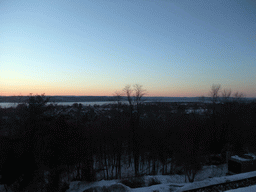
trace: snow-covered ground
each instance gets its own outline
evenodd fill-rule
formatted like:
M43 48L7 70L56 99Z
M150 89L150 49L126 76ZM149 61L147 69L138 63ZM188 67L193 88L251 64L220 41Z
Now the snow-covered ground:
M70 189L66 191L69 192L82 192L87 189L93 188L100 192L100 191L104 191L101 189L105 187L107 188L109 188L112 186L118 186L120 187L116 190L113 190L113 192L117 191L122 192L148 192L157 190L160 192L170 192L170 186L174 186L172 188L175 190L184 185L185 184L169 183L165 182L169 179L165 179L169 176L162 176L162 179L161 179L161 175L160 177L158 177L160 181L162 180L162 184L155 185L151 186L137 188L133 189L124 185L118 180L111 180L107 181L103 180L98 182L90 183L77 181L73 182L71 182L70 187ZM146 180L147 176L145 179ZM147 181L146 184L147 186Z
M145 183L144 187L136 188L131 188L121 183L121 181L117 179L115 180L103 180L95 182L90 183L83 181L77 181L71 182L69 188L66 192L82 192L89 189L99 192L106 190L106 188L114 192L151 192L155 191L162 192L167 192L171 191L175 192L179 192L191 189L199 188L211 185L219 184L220 183L234 181L256 176L256 171L228 176L226 176L227 170L227 164L216 166L204 166L202 170L197 174L195 178L195 182L191 183L185 182L185 175L165 175L143 176ZM236 190L238 191L232 190L227 191L229 192L241 192L256 191L256 186L250 186L252 187L240 188ZM161 183L156 185L148 186L150 181L153 178ZM0 184L0 191L5 191L4 186Z
M239 161L251 161L253 159L253 160L255 160L256 159L256 155L252 153L246 153L248 154L244 154L244 156L251 157L252 159L251 159L247 158L243 158L237 155L231 156L232 159L235 159Z
M122 184L121 184L120 180L103 180L91 183L86 182L82 181L75 181L70 183L70 188L66 191L69 192L82 192L87 189L94 187L98 187L98 191L102 191L100 190L103 186L107 187L109 187L115 191L120 191L118 192L125 191L138 192L142 191L142 192L158 190L160 192L170 191L170 187L171 188L175 191L176 191L180 188L185 186L190 185L190 183L186 183L184 175L180 175L174 174L176 175L160 175L148 176L144 176L145 186L143 187L133 189ZM226 175L227 171L227 166L228 165L224 164L223 165L215 166L204 166L202 170L198 172L198 173L195 178L195 181L201 181L206 179L210 177L218 177ZM157 180L158 180L161 184L150 186L148 186L149 180L153 178ZM0 190L1 192L5 192L4 186L0 184ZM125 175L129 175L129 171L133 171L128 169L128 171Z
M198 182L198 181L192 183L188 183L184 184L184 186L180 188L177 192L182 192L180 191L188 190L205 187L207 186L214 185L222 183L235 181L242 180L247 178L254 177L256 176L256 171L252 171L254 172L249 172L245 173L237 174L229 176L225 176L210 178Z
M113 180L107 181L103 180L98 182L91 183L91 184L84 182L77 181L71 183L70 188L67 192L82 192L87 189L94 188L92 187L97 187L98 191L102 191L99 189L101 189L105 186L107 188L111 186L119 186L119 188L115 191L134 192L151 192L155 191L162 192L169 192L170 190L176 192L181 192L187 190L218 184L220 183L234 181L244 179L249 177L256 176L256 172L247 172L249 173L245 173L229 176L224 176L220 177L208 178L202 181L196 181L193 183L185 183L184 181L180 183L177 183L178 179L177 175L169 176L160 175L154 176L146 176L144 177L145 181L145 187L143 187L132 189L122 184L121 185L119 180ZM252 191L256 191L256 186L252 186L244 188L240 188L235 191L236 190L230 190L227 192L236 192L240 191L245 192ZM151 178L154 178L161 182L161 184L151 186L147 186ZM208 174L210 170L206 168L204 172L208 172Z
M255 192L256 190L256 185L252 185L254 186L245 187L231 190L225 191L228 192Z
M202 171L200 171L196 177L195 182L191 183L185 183L185 175L164 175L148 176L144 176L145 186L146 187L142 187L133 189L124 185L120 183L120 180L111 180L107 181L103 180L98 182L91 183L82 182L78 181L70 183L70 188L67 192L82 192L87 189L91 189L89 188L97 187L98 191L101 191L104 186L108 188L115 185L116 190L112 191L129 192L151 192L155 191L162 192L169 192L170 190L174 192L181 192L187 190L194 189L216 184L245 179L249 177L256 176L256 171L228 176L226 177L227 165L221 165L219 166L205 166ZM240 188L235 191L231 190L228 192L236 192L240 191L245 192L252 191L256 191L256 186L250 186L252 187ZM150 186L148 186L149 180L152 178L159 180L161 184ZM111 188L114 189L114 187Z
M144 176L145 186L145 187L136 188L132 188L125 186L119 182L121 181L119 180L102 180L97 182L91 183L80 181L71 182L69 190L66 192L83 192L84 190L92 188L97 187L97 191L103 191L103 187L105 186L107 188L116 185L117 189L112 191L118 191L123 192L121 191L140 192L151 192L155 191L164 192L170 192L170 188L173 191L177 191L180 189L186 189L186 187L192 187L192 183L186 183L185 180L185 176L183 175L179 175L175 174L177 175L160 175L148 176ZM198 186L199 181L203 181L211 177L214 182L214 177L218 177L226 175L227 171L227 166L228 165L224 164L223 165L215 166L204 166L202 170L198 172L198 173L195 178L195 180ZM161 184L150 186L148 186L149 182L152 178L158 180Z

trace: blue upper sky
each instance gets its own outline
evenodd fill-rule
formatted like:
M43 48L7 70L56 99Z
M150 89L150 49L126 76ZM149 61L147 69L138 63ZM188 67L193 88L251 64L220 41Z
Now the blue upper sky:
M125 85L139 83L147 90L149 96L196 96L207 95L212 84L221 84L223 89L227 88L244 93L248 97L256 97L256 0L199 0L195 1L183 0L79 0L75 1L67 0L42 0L0 0L0 95L26 95L30 93L52 95L111 95L116 91L122 90Z

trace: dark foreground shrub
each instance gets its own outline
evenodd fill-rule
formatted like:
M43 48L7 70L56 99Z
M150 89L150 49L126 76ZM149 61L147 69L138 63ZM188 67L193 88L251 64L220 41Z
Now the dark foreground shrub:
M181 175L185 174L184 168L180 168L176 170L176 174Z
M157 185L157 184L161 184L161 182L157 179L155 178L151 178L149 181L148 186Z
M61 187L60 191L62 192L66 192L69 188L69 184L66 182L64 182Z
M140 177L135 177L133 178L121 180L121 183L131 188L135 188L144 187L145 185L145 183L144 178Z

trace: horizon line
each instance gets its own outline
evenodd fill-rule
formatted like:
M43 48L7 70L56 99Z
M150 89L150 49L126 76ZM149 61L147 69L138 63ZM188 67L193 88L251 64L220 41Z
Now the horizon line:
M45 93L44 96L49 97L117 97L114 95L109 96L105 95L98 96L94 95L45 95ZM150 97L167 97L172 98L170 97L175 98L193 98L197 97L198 99L198 97L211 98L211 96L205 96L201 95L203 96L144 96L141 98ZM9 96L0 95L0 97L27 97L31 95L7 95ZM249 97L245 96L241 98L255 98L256 100L256 97ZM43 94L36 94L31 96L35 96L39 95L39 96L43 95ZM126 97L128 97L124 95L124 96L121 95L121 97ZM221 96L219 96L219 98L224 98ZM231 96L230 98L235 98ZM131 96L134 97L136 96Z

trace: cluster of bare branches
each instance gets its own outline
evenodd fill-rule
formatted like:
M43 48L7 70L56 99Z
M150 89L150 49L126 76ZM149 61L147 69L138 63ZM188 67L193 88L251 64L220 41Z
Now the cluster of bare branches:
M223 89L221 92L221 85L219 84L213 84L212 86L209 94L212 99L212 102L215 103L219 101L220 101L220 96L223 102L237 101L239 101L246 96L242 93L237 91L238 92L234 92L233 96L232 94L232 90L230 89Z
M137 84L133 85L133 89L131 86L132 85L126 85L124 89L123 90L123 91L126 96L129 103L129 105L139 105L142 100L142 97L147 94L146 89L144 89L142 85Z

